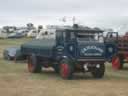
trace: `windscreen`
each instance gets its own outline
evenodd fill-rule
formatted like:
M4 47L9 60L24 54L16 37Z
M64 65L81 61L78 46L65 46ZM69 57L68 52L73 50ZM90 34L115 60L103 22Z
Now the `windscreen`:
M77 40L80 42L84 41L97 42L103 42L103 33L99 32L78 32L77 35Z

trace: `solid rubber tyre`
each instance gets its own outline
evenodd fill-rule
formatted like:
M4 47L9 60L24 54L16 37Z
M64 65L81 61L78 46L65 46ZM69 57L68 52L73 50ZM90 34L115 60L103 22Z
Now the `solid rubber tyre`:
M103 77L104 76L105 68L105 64L100 64L100 67L98 69L96 66L92 72L93 77L98 79L99 77L99 79Z
M73 75L73 67L69 62L68 60L62 60L60 66L60 74L63 79L67 79L68 80L72 79Z
M38 60L37 55L36 57L33 53L32 55L28 56L27 60L28 62L27 66L28 64L28 71L32 73L40 73L41 71L41 67L42 69L41 65Z

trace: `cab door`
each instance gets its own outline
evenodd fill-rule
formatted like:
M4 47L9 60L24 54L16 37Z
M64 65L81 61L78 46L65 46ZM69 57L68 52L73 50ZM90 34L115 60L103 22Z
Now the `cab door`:
M111 60L114 55L117 54L118 48L117 49L118 41L118 32L108 32L105 38L105 42L106 52L106 58L110 60Z
M70 57L75 58L76 56L77 45L76 42L76 37L75 32L66 32L66 37L65 35L66 44L65 42L66 45L67 53Z

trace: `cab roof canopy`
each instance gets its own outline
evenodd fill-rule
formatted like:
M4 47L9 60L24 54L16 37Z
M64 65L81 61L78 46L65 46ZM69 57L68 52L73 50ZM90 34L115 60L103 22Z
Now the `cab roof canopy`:
M90 32L93 33L91 32L96 33L103 33L104 31L99 28L95 27L95 28L86 27L82 26L74 26L76 27L72 26L74 27L65 28L61 28L57 29L57 31L64 32L64 31L71 32Z

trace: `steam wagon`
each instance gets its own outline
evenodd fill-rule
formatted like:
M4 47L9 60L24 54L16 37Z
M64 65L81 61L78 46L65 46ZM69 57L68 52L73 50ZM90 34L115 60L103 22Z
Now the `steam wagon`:
M110 39L109 37L109 41L111 42L115 42L116 46L116 50L118 50L114 53L117 53L113 55L112 60L112 68L116 70L122 69L124 65L124 64L128 62L128 33L127 33L123 36L118 36L118 34L116 31L115 33L111 32L109 34Z
M109 43L104 41L103 35L103 31L97 28L79 27L76 23L72 28L68 28L56 29L55 34L55 38L35 40L29 41L31 42L26 43L21 46L22 53L26 56L27 56L28 66L28 68L29 72L34 73L42 72L41 71L42 67L46 68L51 67L53 67L56 72L59 73L60 73L61 77L65 79L70 79L73 77L73 73L76 72L91 72L92 76L95 78L102 78L104 75L105 70L105 66L104 62L111 58L113 54L114 53L108 50L109 47L112 48L112 51L115 50L115 46L110 42Z

